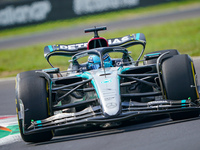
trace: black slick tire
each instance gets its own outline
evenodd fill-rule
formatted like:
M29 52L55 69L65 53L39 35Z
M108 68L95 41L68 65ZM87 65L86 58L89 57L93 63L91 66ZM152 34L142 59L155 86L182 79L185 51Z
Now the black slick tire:
M166 91L166 98L172 100L181 100L190 98L192 102L195 102L199 97L199 96L196 85L195 76L195 71L193 63L191 59L188 55L184 54L182 55L174 55L174 56L170 58L165 60L162 64L162 77L165 93ZM193 112L175 113L171 113L170 116L172 120L177 120L191 118L200 116L198 111L191 111Z
M27 128L31 125L31 121L34 120L34 121L44 119L48 117L49 116L48 107L47 101L48 95L46 88L46 83L45 79L40 77L35 71L27 71L29 72L24 72L17 75L16 80L16 108L17 112L20 131L22 139L26 142L41 142L50 140L53 136L53 132L52 131L48 131L44 132L25 135L23 131L28 129ZM24 119L22 116L22 111L20 108L20 103L23 104L24 110ZM24 128L23 125L23 120L24 122Z

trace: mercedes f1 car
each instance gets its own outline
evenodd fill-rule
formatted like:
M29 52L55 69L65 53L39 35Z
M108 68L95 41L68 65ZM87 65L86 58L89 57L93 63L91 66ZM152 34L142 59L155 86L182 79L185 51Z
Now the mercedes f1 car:
M157 51L145 54L142 60L141 58L145 49L146 39L143 33L133 34L119 38L107 39L98 36L98 31L102 30L106 30L106 27L94 27L96 28L86 29L85 32L94 32L94 37L87 42L69 45L49 45L44 48L44 56L52 68L51 69L37 70L19 73L16 78L16 107L21 135L24 141L29 142L38 142L51 140L56 129L63 129L70 130L71 128L96 126L105 128L113 125L117 125L128 120L132 120L148 116L152 116L168 114L172 120L177 120L199 116L199 87L197 84L197 77L192 59L186 54L181 54L175 49L170 49ZM58 56L71 57L70 64L66 71L61 71L53 66L49 58L54 56ZM135 60L131 57L128 48L137 45L142 45L141 55ZM121 57L113 58L116 53ZM85 58L86 62L79 61Z

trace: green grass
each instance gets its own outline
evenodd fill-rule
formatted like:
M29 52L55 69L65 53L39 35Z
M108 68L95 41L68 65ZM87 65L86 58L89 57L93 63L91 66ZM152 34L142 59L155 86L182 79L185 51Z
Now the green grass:
M143 7L135 9L132 9L117 11L106 13L99 14L97 15L85 16L72 19L68 19L60 21L53 21L36 25L32 25L24 27L20 27L11 29L3 30L1 31L0 38L13 37L11 36L22 35L28 35L33 33L37 33L46 32L54 29L71 27L75 26L88 25L93 23L97 24L105 22L111 22L117 20L121 20L121 19L138 17L140 15L147 15L151 13L157 13L165 11L169 11L172 9L183 9L186 7L190 6L199 5L200 1L196 0L195 1L187 0L180 0L177 2L172 2L164 4L148 7Z
M160 50L165 49L178 49L180 53L186 53L192 56L200 56L200 18L195 19L191 19L174 22L166 23L167 24L154 25L146 27L138 28L131 28L113 32L102 32L101 36L107 38L120 37L134 33L144 33L147 40L147 44L145 53L152 51ZM48 45L48 43L42 44L31 47L20 48L16 50L0 51L0 77L16 76L15 75L20 72L23 71L38 69L50 68L43 55L43 49L45 45ZM78 43L84 41L89 41L90 35L85 37L68 40L67 44L74 43ZM62 69L67 69L68 59L64 59L59 59L55 60L56 64L61 66ZM139 51L135 50L131 53L134 55L138 55ZM57 43L64 43L64 39L63 41Z

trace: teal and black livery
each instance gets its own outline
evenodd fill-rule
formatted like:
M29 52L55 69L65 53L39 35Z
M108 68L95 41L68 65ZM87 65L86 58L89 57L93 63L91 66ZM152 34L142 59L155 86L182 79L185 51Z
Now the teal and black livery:
M41 128L42 126L41 122L42 124L41 120L37 120L36 123L37 121L37 126Z
M98 97L99 97L98 91L95 81L92 76L91 73L87 72L85 72L83 73L75 76L87 79L92 79L91 82L91 83L95 89L96 92Z
M186 106L186 100L181 100L181 106L184 107Z
M78 48L75 48L71 50L67 48L69 47L66 45L47 45L49 46L45 46L44 51L44 56L47 60L50 56L55 55L57 55L70 57L77 53L79 50Z
M87 32L94 32L94 38L90 39L88 43L82 43L67 45L57 44L59 45L49 45L44 48L44 56L53 68L49 69L28 71L18 74L16 81L16 96L18 119L20 129L23 140L27 142L42 142L50 140L53 136L52 131L59 129L65 129L67 133L71 133L71 128L79 127L80 128L96 126L105 128L116 126L131 120L136 121L144 118L165 115L169 116L172 120L187 119L199 116L200 107L199 98L199 87L197 83L197 76L193 62L189 56L185 54L180 54L177 50L173 49L161 50L148 53L144 56L144 59L140 59L143 54L146 43L146 37L141 33L131 34L123 37L110 39L107 40L98 36L97 31L106 30L106 27L97 27L84 30ZM53 66L49 61L50 56L58 56L71 57L69 68L65 71L61 71ZM135 45L142 45L143 47L137 60L133 60L127 48ZM88 68L89 63L98 63L98 67ZM98 57L98 61L87 60L92 55ZM102 38L102 43L96 44ZM102 44L104 40L106 46ZM109 62L109 66L104 65Z

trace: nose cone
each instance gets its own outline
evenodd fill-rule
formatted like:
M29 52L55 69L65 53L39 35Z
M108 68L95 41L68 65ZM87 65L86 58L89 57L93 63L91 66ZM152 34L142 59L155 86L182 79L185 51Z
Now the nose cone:
M93 76L95 83L96 89L99 97L100 103L101 104L104 115L108 117L113 116L114 116L118 115L121 110L121 104L120 106L121 100L120 95L120 91L119 87L120 87L119 83L119 79L117 73L117 68L108 68L106 72L107 74L109 71L109 75L103 76L101 76L98 72L97 74L93 74ZM104 73L103 71L102 73Z

